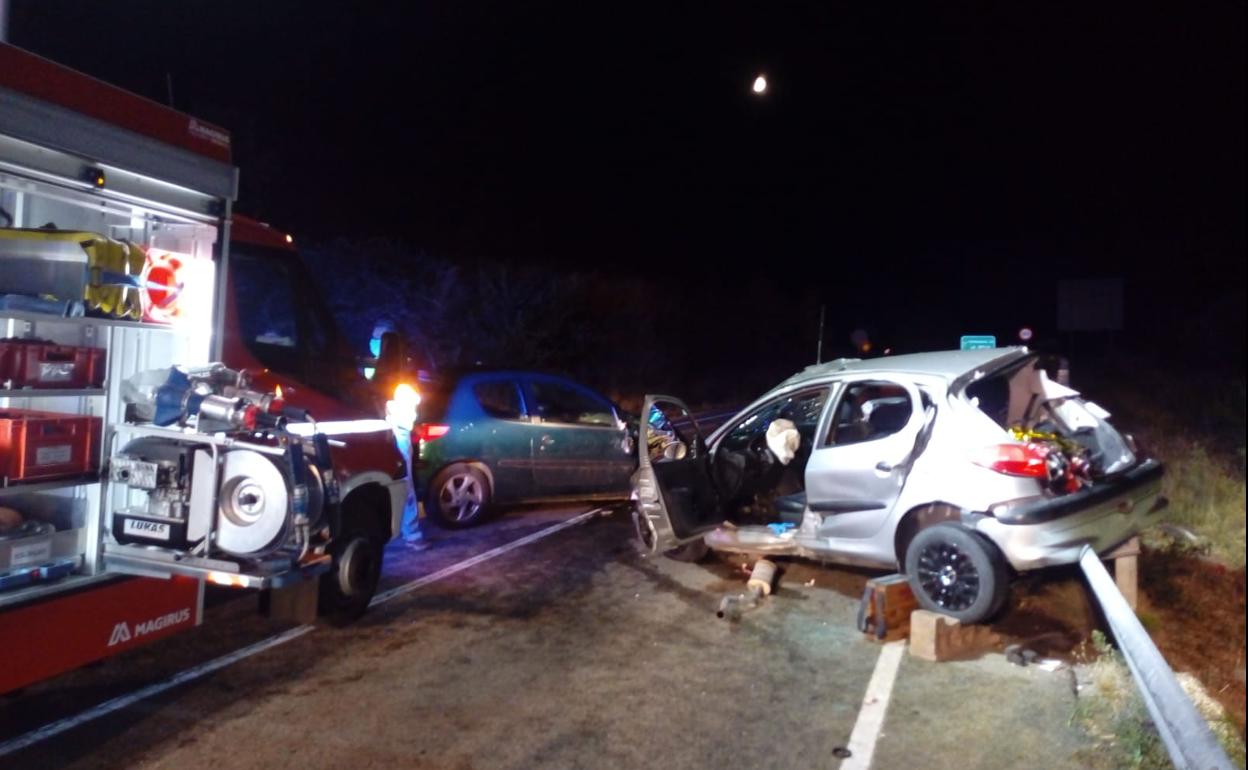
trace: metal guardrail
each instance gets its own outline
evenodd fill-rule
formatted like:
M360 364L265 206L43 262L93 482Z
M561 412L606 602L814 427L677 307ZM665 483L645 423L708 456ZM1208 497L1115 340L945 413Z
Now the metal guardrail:
M1098 555L1089 547L1085 547L1080 557L1080 565L1103 611L1123 657L1132 674L1146 706L1175 767L1181 770L1229 770L1235 767L1190 699L1183 690L1173 672L1112 579Z

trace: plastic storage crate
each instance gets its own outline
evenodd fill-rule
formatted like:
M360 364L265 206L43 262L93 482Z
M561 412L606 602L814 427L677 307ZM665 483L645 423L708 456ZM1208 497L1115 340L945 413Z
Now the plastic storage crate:
M98 471L98 452L102 429L102 421L100 417L85 416L17 409L0 409L0 481L8 485L14 482L42 481L86 475Z
M85 389L102 387L105 379L105 350L97 348L61 345L40 340L6 339L0 341L0 387L7 383L9 388L60 389Z
M14 526L11 516L6 519L7 528L0 529L0 591L24 587L32 583L53 580L72 573L82 564L86 545L85 513L86 503L85 499L46 494L13 493L0 498L0 507L9 508L16 512L21 522Z

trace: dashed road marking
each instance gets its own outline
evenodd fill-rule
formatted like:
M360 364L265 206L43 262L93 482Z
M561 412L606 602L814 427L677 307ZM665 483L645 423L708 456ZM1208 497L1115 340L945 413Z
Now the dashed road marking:
M839 770L866 770L870 768L877 740L882 731L892 690L905 648L906 641L900 640L883 645L863 699L863 704L851 734L847 747L852 754L841 762Z
M603 514L607 509L597 508L515 540L407 583L376 594L370 602L370 608L419 589L427 585L534 542Z
M75 715L55 721L0 743L0 758L191 681L196 680L239 661L294 640L316 630L317 626L308 624L296 627L225 655L182 671L162 681L104 702ZM370 608L428 585L603 514L609 510L605 508L597 508L466 559L407 583L376 594L370 604Z

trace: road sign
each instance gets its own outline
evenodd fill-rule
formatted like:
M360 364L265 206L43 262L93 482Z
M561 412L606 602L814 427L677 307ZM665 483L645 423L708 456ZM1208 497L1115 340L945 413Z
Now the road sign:
M966 350L987 349L997 347L996 338L992 335L963 335L960 339L960 350Z

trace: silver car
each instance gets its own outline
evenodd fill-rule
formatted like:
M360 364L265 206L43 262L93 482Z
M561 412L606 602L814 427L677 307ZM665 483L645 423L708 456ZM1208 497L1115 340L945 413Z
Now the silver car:
M709 549L754 554L789 555L903 572L922 605L972 624L993 616L1007 601L1011 574L1076 561L1085 544L1103 553L1153 524L1166 501L1159 496L1162 468L1109 423L1107 411L1050 378L1034 353L1018 348L924 353L867 360L844 359L807 368L772 389L704 439L687 407L675 397L647 395L642 414L639 467L633 478L634 520L642 546L677 558L696 559Z

